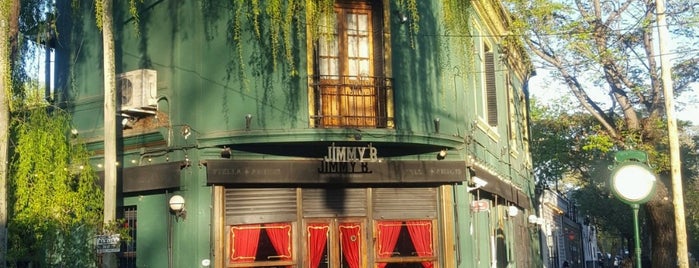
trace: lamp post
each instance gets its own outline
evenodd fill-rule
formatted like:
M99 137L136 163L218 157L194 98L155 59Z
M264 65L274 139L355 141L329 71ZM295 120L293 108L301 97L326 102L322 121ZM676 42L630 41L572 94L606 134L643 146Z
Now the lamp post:
M616 166L613 168L610 176L612 193L623 202L629 204L633 210L634 235L636 266L637 268L641 268L641 254L638 215L640 204L646 203L654 193L656 181L656 176L647 164L647 156L645 152L634 150L619 151L615 155L615 160Z

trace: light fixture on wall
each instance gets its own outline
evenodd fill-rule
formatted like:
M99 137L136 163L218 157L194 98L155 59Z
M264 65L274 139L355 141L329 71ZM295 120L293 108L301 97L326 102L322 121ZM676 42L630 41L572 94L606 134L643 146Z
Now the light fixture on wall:
M186 218L185 199L180 195L173 195L169 200L169 207L171 211L172 211L176 218L180 218L184 220Z
M509 205L507 209L507 215L510 217L514 217L518 215L519 211L519 210L516 206L512 205Z
M398 21L402 24L408 22L409 18L406 11L397 10L396 12L395 10L396 17L397 15Z
M448 154L446 149L443 149L439 151L436 157L437 159L438 160L442 160L446 158L447 154Z
M250 114L246 114L245 117L245 130L248 131L250 130L251 125L252 115Z
M231 158L231 149L228 147L223 147L223 148L220 153L221 158L227 158L227 159Z
M439 133L440 131L440 118L436 117L438 118L434 118L433 122L434 124L434 129L435 133Z

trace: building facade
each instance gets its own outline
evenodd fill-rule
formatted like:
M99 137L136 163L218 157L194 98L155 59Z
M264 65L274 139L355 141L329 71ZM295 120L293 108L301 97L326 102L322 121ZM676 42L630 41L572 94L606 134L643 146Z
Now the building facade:
M566 261L570 267L588 268L601 266L600 259L604 258L597 242L597 233L594 225L587 219L578 213L576 206L571 200L559 192L551 189L543 189L541 192L539 206L539 221L540 229L539 229L544 267L553 267L551 268L564 267Z
M94 153L93 163L99 169L108 164L118 164L118 209L133 237L120 251L120 267L540 267L541 263L537 232L527 221L527 216L536 214L532 199L534 187L528 140L527 83L533 68L519 42L508 33L508 17L499 1L442 1L290 1L176 1L146 0L130 9L127 1L115 1L114 10L118 103L117 163L103 163L103 95L102 44L91 1L58 1L59 44L56 50L56 101L73 112L75 128ZM182 197L184 208L175 212L167 206L173 196ZM324 4L330 16L318 15Z

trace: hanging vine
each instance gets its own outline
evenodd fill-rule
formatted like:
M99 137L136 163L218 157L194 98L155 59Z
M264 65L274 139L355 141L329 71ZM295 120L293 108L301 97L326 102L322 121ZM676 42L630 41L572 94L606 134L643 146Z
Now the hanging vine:
M405 14L408 18L411 36L411 45L414 49L415 45L415 38L419 31L419 24L420 18L418 10L417 1L419 0L399 0L398 5L406 10L406 14Z
M89 163L89 154L85 147L67 134L70 129L70 118L67 113L54 107L45 106L41 92L36 92L28 102L33 106L24 106L22 111L15 114L12 133L16 142L13 148L12 169L8 185L9 243L9 257L15 259L23 259L30 257L43 266L82 266L95 260L92 247L78 236L89 239L102 221L102 191L96 186L97 177Z
M470 29L470 16L471 0L443 0L442 10L444 17L446 36L456 36L455 40L457 40L456 51L455 55L465 55L466 59L459 61L459 69L463 70L466 73L471 73L473 69L474 58L473 56L474 44Z
M129 4L128 8L129 12L133 19L136 32L139 33L139 29L140 19L139 14L138 3L143 3L144 0L129 0ZM102 17L104 11L102 1L104 0L94 0L94 6L95 10L96 22L97 27L101 30L103 26ZM73 0L71 3L71 7L75 10L79 7L79 0Z
M261 41L269 40L273 67L277 68L279 59L283 58L291 70L291 76L298 73L294 60L293 47L293 30L296 25L298 30L308 26L312 36L316 33L322 18L334 18L334 0L272 0L266 1L254 0L250 1L242 0L233 0L235 12L232 28L232 39L235 44L241 69L243 73L247 66L244 62L243 47L241 38L244 22L248 18L256 38ZM263 36L262 21L268 22L268 33ZM299 14L306 14L306 24L299 18Z

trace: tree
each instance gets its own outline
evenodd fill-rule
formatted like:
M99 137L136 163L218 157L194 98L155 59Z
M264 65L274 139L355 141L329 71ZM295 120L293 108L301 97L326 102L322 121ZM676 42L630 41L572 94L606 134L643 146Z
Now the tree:
M49 266L54 267L91 267L95 265L95 254L91 241L101 224L102 195L97 183L97 177L89 162L89 154L84 146L69 134L70 129L70 119L66 113L54 107L47 106L41 101L29 101L30 105L13 114L13 147L12 168L9 186L9 243L8 260L23 263L32 263L41 267Z
M622 236L627 240L633 238L633 230L631 222L631 212L628 206L613 198L606 184L609 173L608 167L611 162L609 153L613 145L599 136L599 126L594 118L581 110L570 111L571 101L564 98L547 107L541 104L534 98L531 102L532 156L538 187L543 188L552 188L557 191L564 192L571 192L576 204L580 205L580 212L591 217L600 232L610 236Z
M564 98L557 100L546 107L534 97L531 101L532 156L537 183L537 187L548 188L568 193L579 207L579 212L590 217L597 228L600 241L607 237L617 245L619 237L630 244L633 240L633 231L631 211L627 205L613 197L608 186L610 171L609 167L613 161L613 152L614 144L608 142L600 132L600 127L592 116L581 109L570 111L571 101ZM691 137L685 132L681 140L683 165L683 174L690 178L696 177L699 164L699 155L696 149L699 142L699 137ZM688 229L690 234L699 234L699 213L696 208L699 207L699 196L694 192L698 184L696 178L687 181L687 198L685 202L688 208ZM699 245L690 250L699 256ZM644 240L648 238L649 233L642 229ZM645 222L646 217L642 213L640 221ZM632 249L632 245L621 245ZM695 241L697 236L690 235ZM613 248L602 248L607 251Z
M527 35L526 45L545 67L552 68L554 74L568 89L580 106L598 123L598 138L613 144L616 150L633 148L646 151L660 178L655 197L644 206L652 231L652 255L653 267L670 267L675 265L676 251L674 240L673 206L670 197L669 157L664 106L656 45L653 38L655 30L655 6L652 0L632 0L618 1L542 0L530 1L510 0L514 18L513 25L518 34ZM695 15L691 11L699 5L695 1L681 0L668 7L668 12L678 49L691 47L697 25L689 23ZM688 89L687 84L697 81L696 68L689 68L691 62L695 62L696 53L677 53L677 70L683 70L683 79L674 90L677 95ZM604 94L595 95L596 91Z

